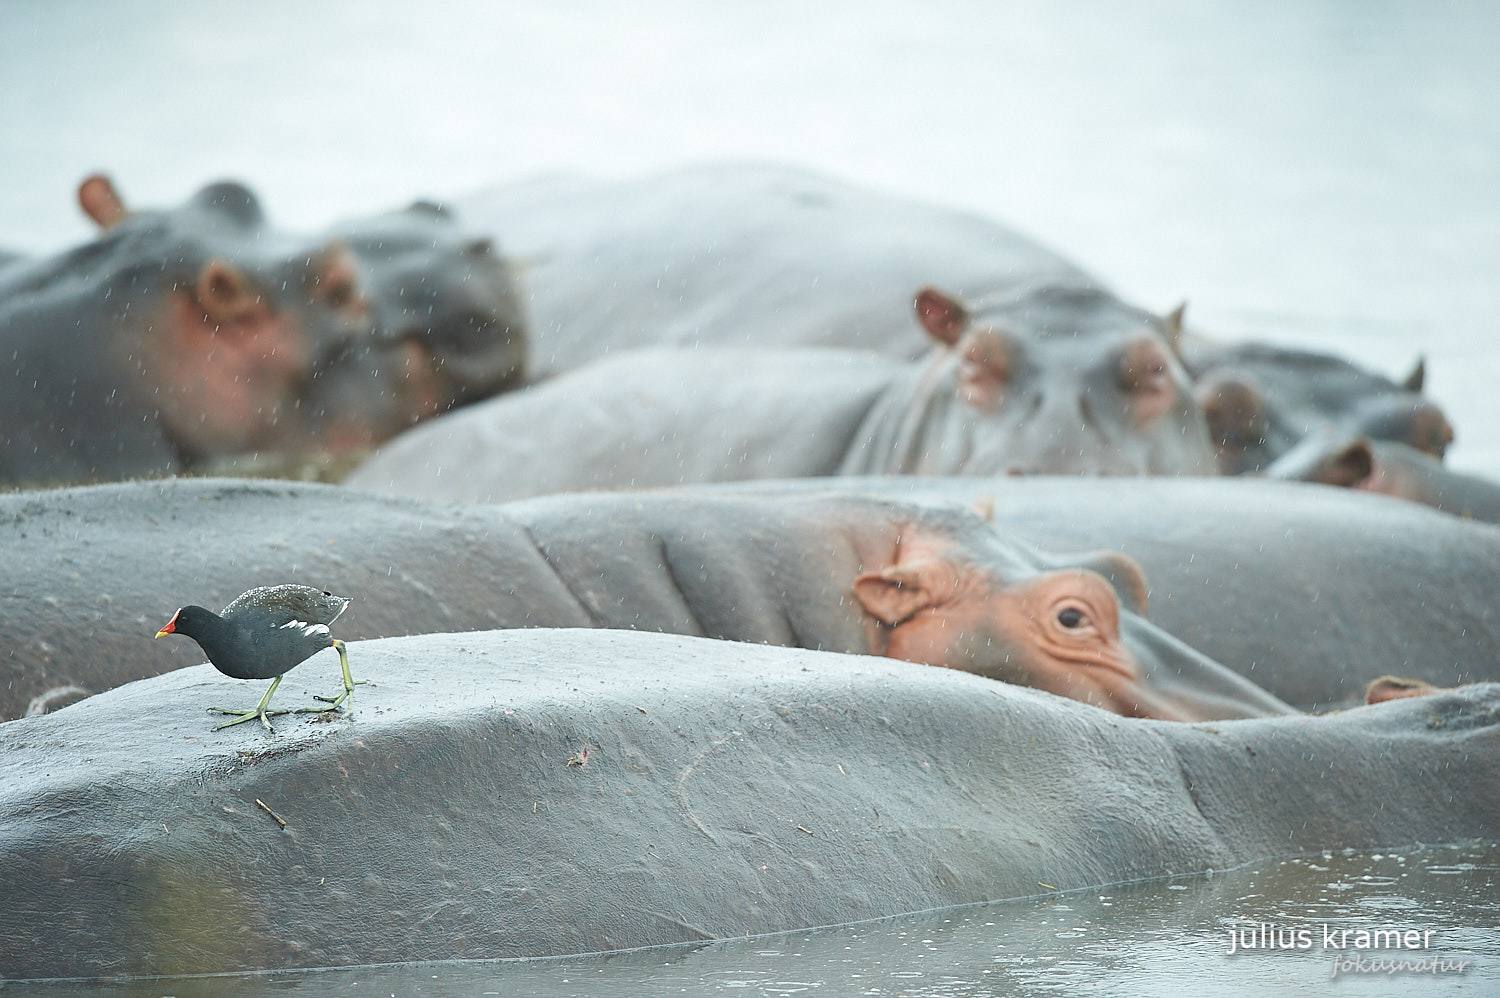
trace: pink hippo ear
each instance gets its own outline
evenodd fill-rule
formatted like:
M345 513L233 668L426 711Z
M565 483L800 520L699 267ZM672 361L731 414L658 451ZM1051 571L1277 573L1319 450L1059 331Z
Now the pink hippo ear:
M919 561L890 566L877 572L863 573L854 580L853 589L854 595L866 612L888 626L896 627L920 611L937 603L936 584L940 572L937 563L930 561Z
M1098 550L1064 557L1059 563L1065 567L1086 569L1095 573L1107 580L1121 603L1140 616L1146 616L1148 602L1149 586L1144 570L1133 558L1123 552L1115 550Z
M1367 685L1365 703L1369 705L1393 700L1434 695L1445 691L1420 679L1412 679L1387 675L1372 681Z
M239 271L226 262L215 260L204 265L199 275L195 289L198 302L204 313L215 325L222 326L247 318L260 305L260 298L248 281Z
M929 286L919 289L914 298L914 310L922 326L934 340L948 346L954 345L963 333L968 324L969 316L967 309L958 301L935 288Z
M84 212L102 229L108 229L128 216L129 212L111 180L103 174L94 174L82 181L78 190L79 203Z

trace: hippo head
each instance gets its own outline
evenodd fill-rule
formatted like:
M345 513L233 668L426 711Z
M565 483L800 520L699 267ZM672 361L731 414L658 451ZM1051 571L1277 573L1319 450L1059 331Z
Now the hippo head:
M1200 370L1195 393L1216 448L1219 470L1226 474L1242 474L1266 470L1311 437L1362 436L1371 440L1398 443L1441 459L1454 438L1454 432L1440 406L1421 395L1426 368L1422 362L1400 383L1361 369L1337 357L1265 344L1244 344L1222 349L1220 359Z
M931 338L948 352L945 376L931 382L934 391L955 393L964 447L925 447L934 466L911 469L919 473L1104 474L1193 474L1211 472L1213 458L1206 428L1176 353L1182 310L1160 318L1124 304L1105 292L1090 288L1052 287L972 308L930 286L915 295L915 314Z
M414 385L390 412L393 433L416 420L488 397L514 384L522 375L526 353L525 319L512 274L490 240L465 234L449 209L427 202L416 202L409 209L337 226L330 234L354 254L370 302L376 334L349 357L354 366L378 371Z
M852 585L854 599L872 621L879 636L871 648L890 657L969 672L1070 697L1123 714L1149 713L1140 664L1122 639L1121 594L1143 612L1146 589L1144 574L1134 561L1114 551L1073 558L1067 566L1042 567L1038 554L1024 552L968 524L959 543L950 529L931 532L915 524L902 530L890 564L858 575Z
M309 381L328 356L369 335L369 308L357 290L354 258L338 247L297 240L270 230L256 195L240 183L209 184L178 209L130 212L107 177L93 176L82 182L79 203L104 231L86 256L99 264L103 298L113 303L98 345L134 373L123 386L153 410L181 455L190 460L303 441L305 422L297 412Z
M962 671L1043 690L1124 715L1171 720L1201 720L1291 712L1288 706L1145 620L1148 586L1139 564L1119 551L1100 551L1068 556L1045 555L970 514L964 523L957 511L946 510L941 524L930 514L902 526L890 562L859 574L852 582L853 603L865 613L871 653Z

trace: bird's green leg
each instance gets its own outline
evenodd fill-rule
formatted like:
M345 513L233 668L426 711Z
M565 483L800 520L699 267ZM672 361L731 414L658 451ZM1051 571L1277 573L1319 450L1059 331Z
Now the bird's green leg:
M329 707L300 708L300 712L319 712L336 709L352 694L355 685L366 684L368 680L354 680L349 668L345 643L335 638L333 645L340 657L344 687L344 692L336 697L313 696L315 699L327 702Z
M270 716L292 712L288 710L267 710L268 703L283 677L278 675L274 680L257 706L247 711L212 706L209 710L237 716L214 727L217 730L258 718L268 731L273 730L269 720Z

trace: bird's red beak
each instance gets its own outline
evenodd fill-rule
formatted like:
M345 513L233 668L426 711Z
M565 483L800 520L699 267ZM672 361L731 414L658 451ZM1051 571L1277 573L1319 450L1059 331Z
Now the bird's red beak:
M177 619L181 612L180 608L174 615L172 619L168 622L156 633L155 638L159 638L165 635L175 632Z

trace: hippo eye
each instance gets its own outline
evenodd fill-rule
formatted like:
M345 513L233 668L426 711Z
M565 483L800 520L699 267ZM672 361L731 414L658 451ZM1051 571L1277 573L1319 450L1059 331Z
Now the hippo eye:
M1058 612L1057 619L1058 623L1065 628L1070 629L1075 629L1083 625L1086 619L1085 615L1080 611L1074 608L1068 607Z

